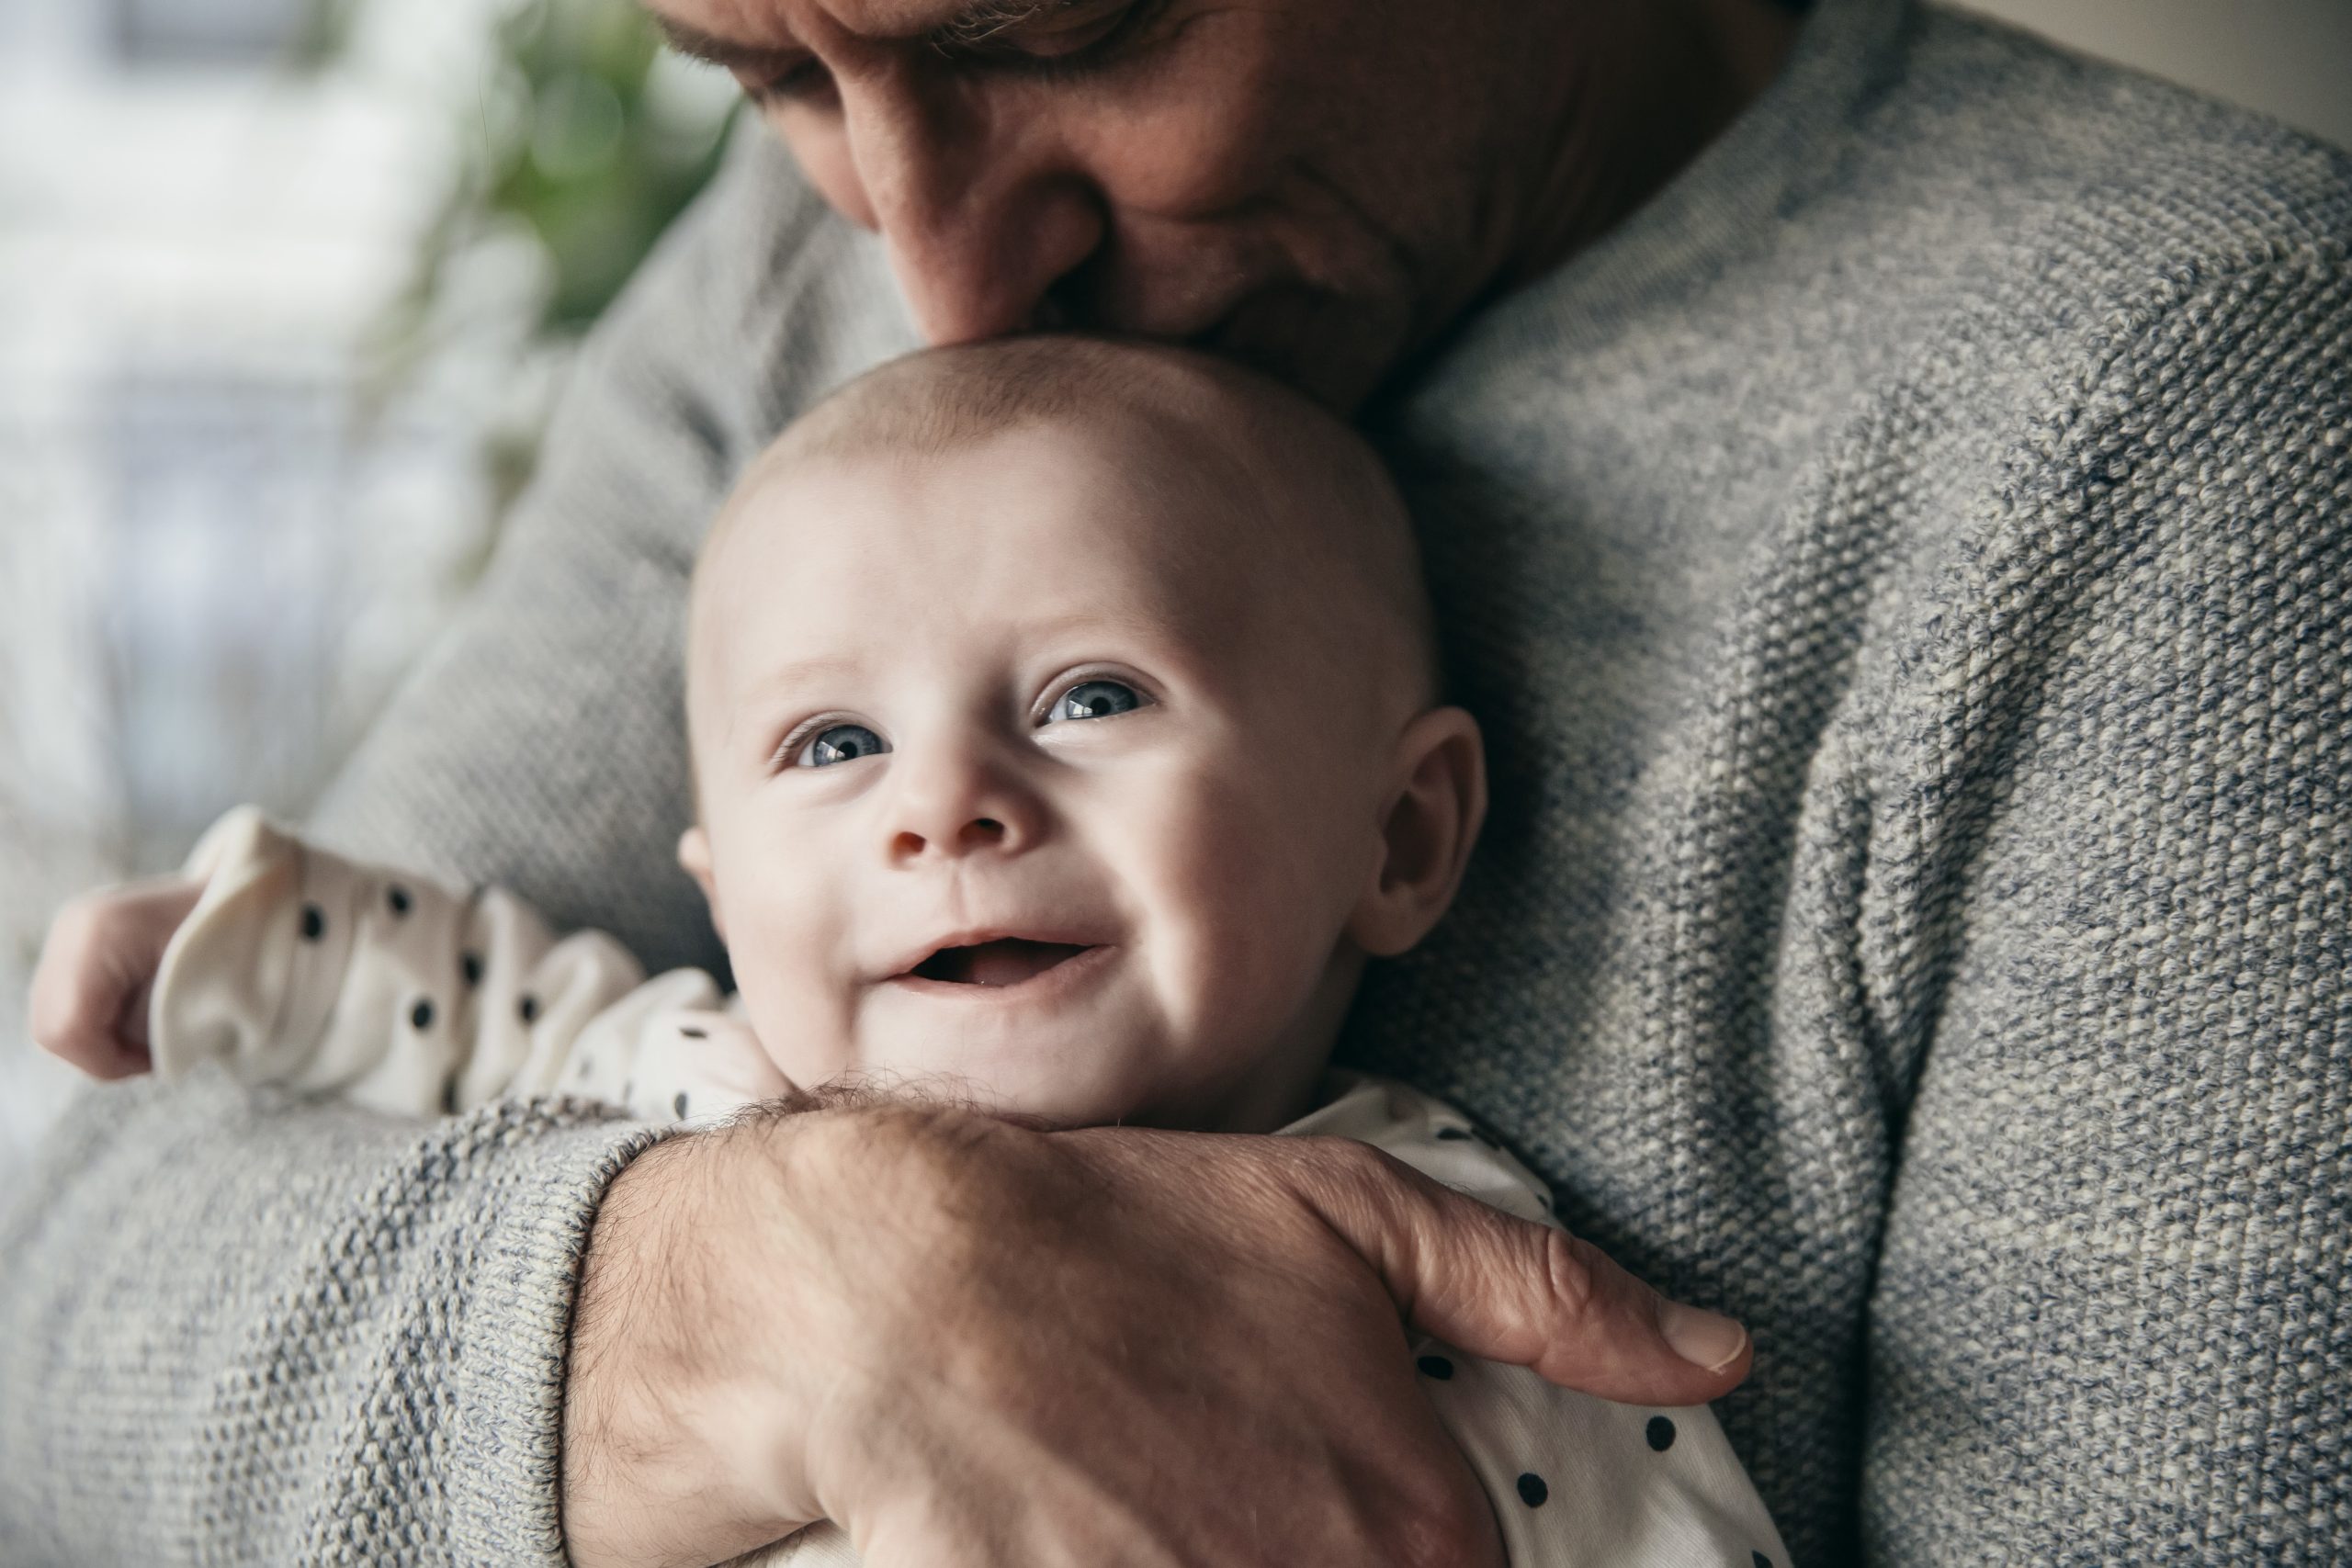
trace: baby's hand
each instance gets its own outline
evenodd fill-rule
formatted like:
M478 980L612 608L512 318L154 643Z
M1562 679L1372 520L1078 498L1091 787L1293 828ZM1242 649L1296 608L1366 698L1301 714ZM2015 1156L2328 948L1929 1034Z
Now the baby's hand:
M204 884L196 880L168 877L85 894L66 905L53 921L31 985L30 1028L34 1041L51 1053L102 1080L135 1076L151 1070L147 1010L152 987L174 934L198 904Z

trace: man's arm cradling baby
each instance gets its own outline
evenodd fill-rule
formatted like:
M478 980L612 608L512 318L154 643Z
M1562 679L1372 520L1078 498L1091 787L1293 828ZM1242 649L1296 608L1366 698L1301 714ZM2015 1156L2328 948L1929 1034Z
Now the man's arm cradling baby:
M1505 1177L1530 1209L1519 1219L1453 1191L1450 1160L1509 1164L1400 1089L1330 1095L1325 1065L1363 964L1417 943L1453 899L1485 807L1478 727L1443 700L1408 526L1379 465L1337 420L1238 370L1171 353L1061 337L919 355L862 379L797 424L747 475L706 542L693 596L687 694L699 818L680 847L732 955L741 998L729 1013L698 971L650 981L608 938L553 934L498 890L469 897L342 861L241 817L208 840L193 915L162 954L147 1047L166 1076L209 1059L243 1077L413 1114L565 1090L666 1121L859 1078L973 1085L980 1104L1070 1130L1050 1134L944 1105L806 1103L655 1146L612 1181L585 1255L564 1416L565 1532L576 1560L709 1562L835 1518L876 1563L934 1561L947 1540L1006 1563L1183 1538L1205 1563L1293 1556L1389 1561L1399 1542L1506 1540L1518 1561L1551 1560L1544 1532L1603 1518L1600 1504L1541 1513L1556 1464L1603 1481L1601 1497L1679 1499L1630 1509L1784 1562L1751 1490L1702 1411L1674 1451L1600 1407L1554 1402L1555 1453L1484 1452L1473 1483L1427 1400L1478 1446L1470 1396L1524 1397L1441 1355L1413 1356L1399 1319L1450 1347L1613 1399L1695 1406L1744 1375L1749 1348L1736 1324L1659 1298L1535 1213L1532 1179ZM86 905L44 968L45 1038L94 1067L138 1062L125 1025L160 919L186 885ZM1270 1457L1348 1478L1363 1506L1346 1521L1212 1516L1204 1501L1250 1495ZM1193 1323L1317 1327L1312 1393L1271 1414L1261 1394L1264 1339L1187 1335ZM1217 1139L1202 1133L1303 1131L1351 1100L1416 1136L1393 1146L1442 1183L1347 1138ZM1142 1436L1151 1388L1184 1390L1192 1431ZM1019 1305L1042 1299L1065 1331L1042 1343ZM1005 1303L978 1320L940 1318L946 1299Z

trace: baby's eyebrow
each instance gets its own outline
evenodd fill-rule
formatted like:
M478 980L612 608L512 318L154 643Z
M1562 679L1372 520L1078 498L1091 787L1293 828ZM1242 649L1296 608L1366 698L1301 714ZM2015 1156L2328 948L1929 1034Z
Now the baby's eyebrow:
M859 668L857 661L842 656L819 655L777 665L760 677L751 694L764 695L772 692L852 674Z
M1106 609L1080 609L1022 622L1023 634L1033 642L1072 637L1103 637L1124 642L1145 640L1161 643L1185 640L1187 630L1186 621L1168 606L1140 599L1117 604Z
M740 725L747 715L762 715L799 690L830 682L841 682L854 676L860 667L854 660L836 656L817 656L776 665L747 685L729 702L725 733L730 744Z

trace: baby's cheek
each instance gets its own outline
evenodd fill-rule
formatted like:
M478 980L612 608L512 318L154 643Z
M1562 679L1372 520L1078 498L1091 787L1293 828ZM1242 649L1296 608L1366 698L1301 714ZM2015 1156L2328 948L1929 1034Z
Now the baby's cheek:
M730 950L735 980L752 1027L777 1069L798 1088L813 1088L854 1066L854 1021L849 1001L849 987L822 964L812 963L805 947L796 952L789 936L763 932L758 941L747 933Z
M1249 853L1204 840L1194 847L1189 863L1171 867L1172 907L1161 927L1167 938L1159 971L1160 988L1183 1033L1198 1039L1271 1038L1285 1027L1320 976L1335 936L1326 899L1314 896L1321 875L1313 864L1274 844L1261 844Z

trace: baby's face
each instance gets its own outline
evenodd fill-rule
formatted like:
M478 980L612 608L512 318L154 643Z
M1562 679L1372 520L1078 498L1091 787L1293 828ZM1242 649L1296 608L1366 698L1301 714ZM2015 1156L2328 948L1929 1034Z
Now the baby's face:
M1350 923L1382 875L1382 804L1394 791L1398 736L1424 705L1396 650L1364 646L1379 617L1348 614L1295 579L1317 551L1150 432L1099 423L1022 427L939 457L816 457L752 481L706 573L694 634L692 688L702 823L684 851L709 891L752 1026L786 1077L807 1088L851 1072L937 1083L990 1106L1070 1124L1129 1121L1207 1128L1270 1126L1295 1111L1317 1074L1361 964Z

